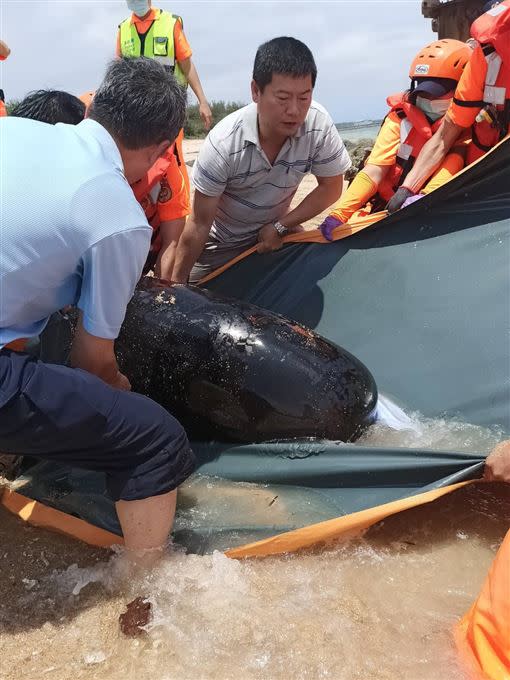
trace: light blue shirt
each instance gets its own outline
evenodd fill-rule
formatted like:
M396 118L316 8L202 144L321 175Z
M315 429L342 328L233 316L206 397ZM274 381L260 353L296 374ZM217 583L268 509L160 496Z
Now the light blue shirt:
M54 126L25 119L7 117L0 120L0 348L15 339L40 335L51 314L67 305L76 305L83 313L84 327L90 334L107 339L116 339L149 249L152 231L123 173L122 159L113 138L100 124L88 119L76 126L60 124Z

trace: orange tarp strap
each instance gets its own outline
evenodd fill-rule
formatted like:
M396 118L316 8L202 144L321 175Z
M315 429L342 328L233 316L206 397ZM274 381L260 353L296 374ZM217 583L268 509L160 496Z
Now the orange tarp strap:
M93 546L108 548L115 544L123 544L123 538L106 530L97 527L85 521L35 501L6 488L0 491L0 504L23 520L32 525L54 531L82 541Z
M443 496L472 483L473 479L426 492L371 508L288 532L253 543L228 550L225 554L229 557L237 559L248 557L260 557L291 552L311 547L317 544L329 542L338 538L356 534L388 516L434 501Z
M510 530L506 536L494 560L478 598L472 607L457 626L455 633L458 648L473 678L488 680L510 680Z
M5 349L8 349L17 352L24 352L26 347L27 339L25 338L19 338L19 339L12 341L6 345L5 344Z
M338 227L334 230L332 235L334 241L348 237L380 221L388 215L386 210L370 214L361 209L352 216L347 223ZM283 238L283 244L294 243L329 243L324 238L318 229L300 232L295 234L291 234ZM250 255L257 252L257 247L253 246L228 262L202 278L198 283L201 285L215 278L235 264L241 261ZM504 143L510 138L510 134L507 134L503 140L502 140L483 156L462 169L445 182L442 186L444 186L464 173L469 172L472 168L483 160L487 154Z
M383 211L371 214L360 210L352 216L348 222L336 228L332 233L332 240L337 241L357 233L362 230L381 220L387 216L387 212ZM319 229L313 229L291 234L283 238L283 244L296 243L330 243L322 235ZM228 262L207 275L199 281L199 286L215 278L235 264L241 261L250 255L257 252L257 246L253 246Z

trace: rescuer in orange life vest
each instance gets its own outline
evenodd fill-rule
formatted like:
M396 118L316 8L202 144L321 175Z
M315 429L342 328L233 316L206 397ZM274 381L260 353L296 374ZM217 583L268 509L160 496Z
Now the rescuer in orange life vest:
M471 34L475 47L458 85L442 126L423 148L413 168L396 194L389 202L387 208L390 213L404 206L407 199L416 195L420 188L440 163L461 134L471 128L472 141L467 150L467 163L472 162L489 150L510 132L510 0L505 0L499 3L490 1L488 10L474 21L471 27Z
M178 240L182 230L178 229L166 234L165 242L162 248L161 233L160 228L162 223L169 223L186 217L190 213L189 196L189 189L176 156L175 145L172 145L154 164L144 178L130 186L145 213L147 220L153 229L153 236L149 254L144 271L152 269L159 278L170 278L173 267ZM90 91L82 94L79 98L88 109L95 92Z
M192 51L183 30L183 21L180 16L152 7L152 0L125 0L132 14L120 24L117 34L116 53L118 57L130 58L144 56L158 61L171 69L178 83L186 88L189 84L198 100L199 112L206 130L210 129L212 122L212 113L202 88L198 73L192 58ZM160 222L158 229L158 253L155 273L162 278L171 278L174 262L176 245L185 225L186 217L191 213L189 195L189 180L183 152L184 131L181 129L174 146L176 160L188 193L188 199L186 203L180 186L174 187L180 182L172 159L168 175L163 175L160 197L157 201L157 216ZM137 196L137 189L133 187Z
M349 220L354 213L371 201L370 211L381 210L405 179L421 149L439 127L453 96L454 91L471 54L471 48L465 43L451 39L443 39L431 43L418 52L410 67L411 88L403 93L391 96L387 99L390 110L384 120L373 148L362 171L358 173L347 190L319 227L325 239L332 240L332 230ZM464 166L465 141L448 156L424 191L429 192L441 185Z

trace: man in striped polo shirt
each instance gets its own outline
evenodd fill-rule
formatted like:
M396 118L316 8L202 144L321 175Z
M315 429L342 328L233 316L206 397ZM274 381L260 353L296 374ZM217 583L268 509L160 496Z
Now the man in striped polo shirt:
M342 191L343 175L351 164L347 151L330 116L322 106L311 99L317 71L313 56L307 46L294 38L279 37L261 45L256 54L251 86L253 103L229 115L214 127L206 139L195 164L192 177L195 188L192 212L179 242L172 279L178 282L195 282L256 243L260 253L279 249L285 234L300 230L300 224L318 215L338 199ZM317 179L318 185L295 209L290 210L290 203L303 177L311 172Z

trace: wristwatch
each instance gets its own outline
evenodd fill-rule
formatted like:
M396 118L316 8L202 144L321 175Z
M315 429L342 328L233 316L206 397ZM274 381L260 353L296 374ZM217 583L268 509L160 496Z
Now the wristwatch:
M280 221L276 220L272 223L279 236L282 237L289 233L289 229L285 226L284 226Z

